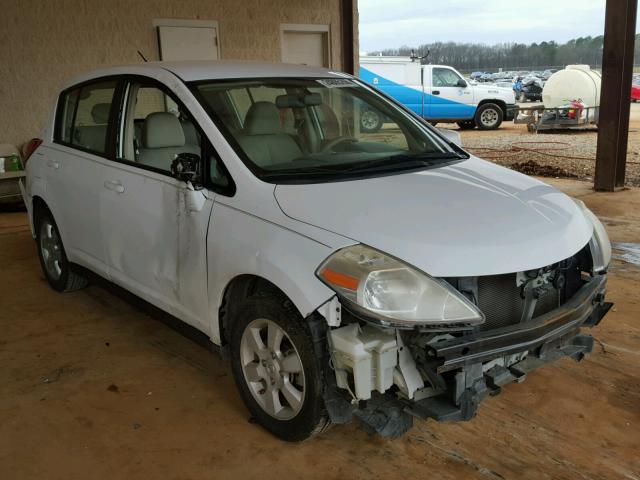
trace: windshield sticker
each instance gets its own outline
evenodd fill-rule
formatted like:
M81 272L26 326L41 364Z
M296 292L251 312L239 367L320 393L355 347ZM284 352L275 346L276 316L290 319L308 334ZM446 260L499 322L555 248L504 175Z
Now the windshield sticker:
M356 87L355 83L348 79L320 79L316 82L328 88L339 88Z

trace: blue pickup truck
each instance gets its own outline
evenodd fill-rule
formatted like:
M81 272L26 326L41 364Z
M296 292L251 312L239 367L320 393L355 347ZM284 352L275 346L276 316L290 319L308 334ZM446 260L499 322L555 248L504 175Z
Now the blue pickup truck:
M504 120L513 120L517 110L513 89L487 84L477 84L468 81L453 67L441 65L421 65L419 61L408 57L365 56L360 58L360 78L390 96L433 124L440 122L457 123L461 129L477 128L485 130L497 129ZM377 112L370 110L361 115L361 130L371 132L376 131L382 127L384 120Z

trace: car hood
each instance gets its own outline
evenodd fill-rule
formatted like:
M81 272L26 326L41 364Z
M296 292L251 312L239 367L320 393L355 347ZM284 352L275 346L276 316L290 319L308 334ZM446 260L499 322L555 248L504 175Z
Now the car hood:
M499 86L492 84L487 85L485 84L480 84L474 87L477 93L485 95L498 95L503 98L509 103L515 102L515 97L512 88Z
M593 226L573 200L557 190L535 179L474 157L457 164L415 172L359 180L306 185L278 185L273 194L284 213L293 219L322 228L378 249L405 261L434 276L475 276L517 272L546 266L571 256L587 244L592 235Z

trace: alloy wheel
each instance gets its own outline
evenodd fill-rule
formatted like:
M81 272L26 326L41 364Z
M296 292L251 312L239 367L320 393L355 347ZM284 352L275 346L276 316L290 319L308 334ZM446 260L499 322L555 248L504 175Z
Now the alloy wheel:
M380 120L378 114L372 111L368 110L361 113L361 125L364 129L369 131L374 130L378 128Z
M245 381L254 399L267 414L279 420L288 420L296 416L302 408L305 398L305 377L301 358L295 346L285 331L277 324L271 320L260 318L249 323L242 334L240 345L240 362Z

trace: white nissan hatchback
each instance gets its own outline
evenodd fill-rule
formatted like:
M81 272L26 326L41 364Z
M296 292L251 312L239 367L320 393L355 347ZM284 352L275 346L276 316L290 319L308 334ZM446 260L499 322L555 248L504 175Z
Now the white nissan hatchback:
M603 226L585 206L539 181L466 154L453 134L437 130L381 93L350 75L309 67L231 62L203 63L151 63L96 71L71 81L60 94L40 141L27 163L23 192L45 277L56 291L69 291L85 286L87 270L94 272L203 332L230 358L236 383L249 411L260 424L283 440L303 440L330 425L359 417L366 429L394 437L410 428L414 417L464 421L473 417L481 400L537 367L566 355L579 360L592 349L593 338L581 329L597 324L612 305L604 300L611 246ZM374 110L387 120L380 132L360 131L360 113Z

